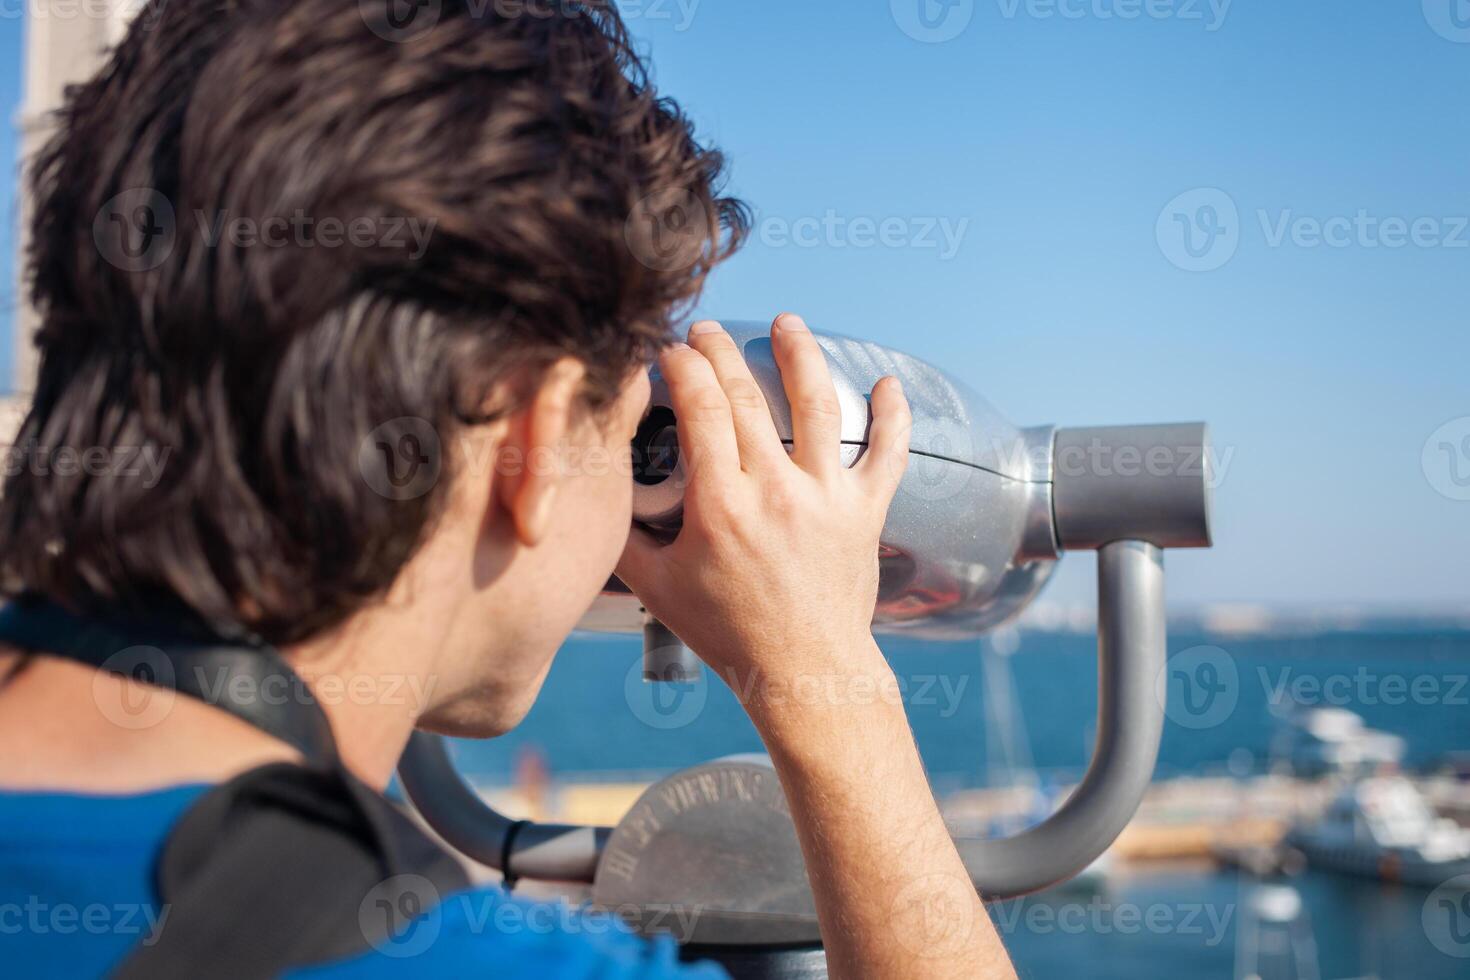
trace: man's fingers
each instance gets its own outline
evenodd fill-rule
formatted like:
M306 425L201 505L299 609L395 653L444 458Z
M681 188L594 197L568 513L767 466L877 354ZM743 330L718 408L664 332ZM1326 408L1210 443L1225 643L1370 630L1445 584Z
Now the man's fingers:
M681 459L690 481L708 478L719 479L739 474L740 460L730 405L711 364L700 352L684 344L676 344L664 350L660 359L660 371L667 384L676 417Z
M870 399L871 417L866 450L855 468L863 479L880 488L890 497L897 487L907 467L912 426L911 412L898 378L889 376L880 379L873 389Z
M841 420L839 403L824 354L802 319L792 314L783 314L774 321L772 334L773 348L791 409L794 447L792 457L798 465L812 473L827 473L840 467L839 449Z
M776 429L763 393L755 381L743 356L733 340L720 324L713 321L701 321L694 324L689 331L689 343L709 361L723 389L730 407L742 464L749 470L754 463L778 459L786 463L786 454Z
M660 594L667 561L666 548L644 529L634 526L631 531L623 553L615 569L616 576L641 597Z

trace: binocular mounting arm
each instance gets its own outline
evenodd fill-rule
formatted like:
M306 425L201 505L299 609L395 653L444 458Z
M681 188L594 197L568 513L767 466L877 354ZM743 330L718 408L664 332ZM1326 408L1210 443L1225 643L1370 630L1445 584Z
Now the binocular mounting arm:
M1143 541L1115 541L1098 549L1098 643L1099 701L1095 752L1084 779L1057 812L1040 825L1006 839L957 839L955 843L979 893L989 900L1033 892L1073 876L1102 854L1132 817L1151 779L1163 726L1164 706L1155 686L1166 659L1162 550ZM436 832L457 850L477 861L516 877L592 883L610 828L516 822L498 813L462 782L440 737L420 732L413 735L399 768L403 787Z

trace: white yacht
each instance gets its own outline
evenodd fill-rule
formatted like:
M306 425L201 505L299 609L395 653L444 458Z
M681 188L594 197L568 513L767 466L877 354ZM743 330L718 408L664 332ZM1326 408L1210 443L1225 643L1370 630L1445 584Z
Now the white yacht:
M1287 763L1294 774L1306 778L1336 774L1368 773L1382 766L1399 764L1403 756L1406 743L1398 736L1367 728L1360 715L1343 708L1325 707L1299 711L1282 717L1273 744L1273 756Z
M1437 816L1411 782L1398 776L1363 779L1346 787L1318 819L1298 824L1287 834L1284 844L1301 852L1313 868L1349 874L1393 880L1432 887L1460 874L1470 873L1470 830Z

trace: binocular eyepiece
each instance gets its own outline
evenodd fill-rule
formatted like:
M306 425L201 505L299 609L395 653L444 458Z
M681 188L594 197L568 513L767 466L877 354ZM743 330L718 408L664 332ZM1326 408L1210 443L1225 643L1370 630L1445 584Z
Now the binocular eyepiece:
M643 487L657 486L674 476L680 458L676 418L670 406L657 405L652 407L641 423L633 441L633 477L636 484Z

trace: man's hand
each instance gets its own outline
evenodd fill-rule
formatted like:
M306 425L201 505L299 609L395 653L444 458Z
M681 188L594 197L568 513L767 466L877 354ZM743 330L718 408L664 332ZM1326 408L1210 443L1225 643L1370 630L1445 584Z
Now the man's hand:
M870 628L877 594L879 536L906 462L912 420L898 380L882 378L871 393L872 420L866 452L850 470L841 466L839 402L823 353L801 318L783 313L772 326L772 345L792 411L794 444L790 455L777 434L767 403L735 343L716 322L695 323L688 342L665 351L660 361L677 417L681 455L688 480L682 531L670 546L635 528L617 572L647 607L741 693L756 693L798 674L875 668Z
M940 817L912 738L895 679L869 631L877 592L879 535L906 461L911 419L897 380L885 377L872 392L868 449L851 470L840 466L838 401L822 352L800 318L783 314L773 326L772 343L792 410L794 447L789 457L775 431L768 407L734 343L716 323L695 324L689 342L665 353L661 363L677 416L681 453L688 478L683 528L667 547L635 529L617 572L652 612L723 676L743 701L772 756L795 821L817 907L831 977L882 980L991 980L1015 975Z

